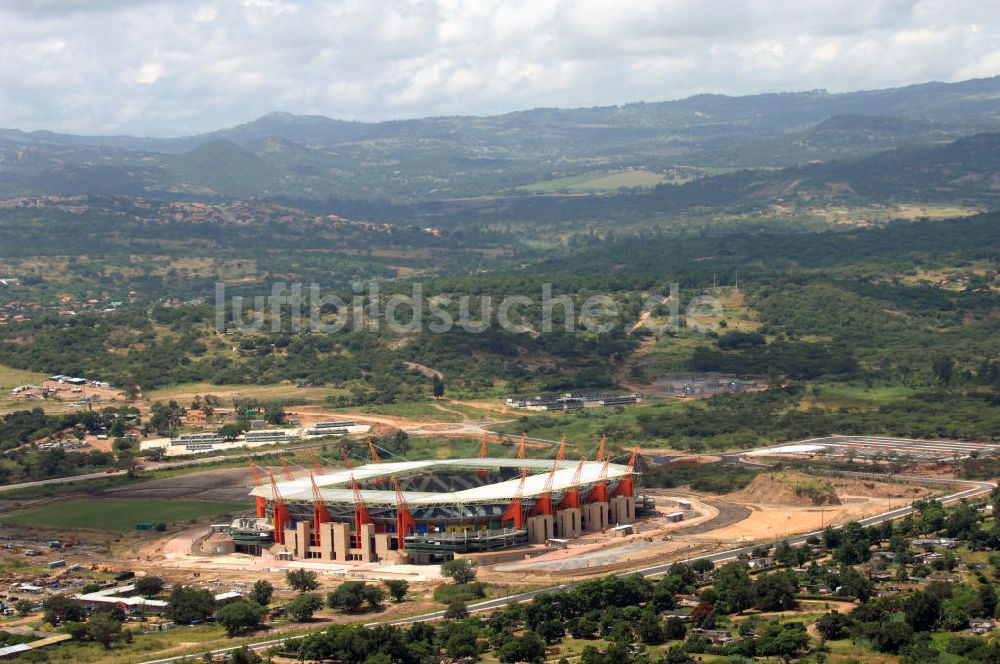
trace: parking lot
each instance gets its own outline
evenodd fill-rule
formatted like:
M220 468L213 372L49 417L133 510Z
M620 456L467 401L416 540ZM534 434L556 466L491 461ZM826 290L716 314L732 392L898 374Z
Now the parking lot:
M778 454L813 455L875 461L906 461L930 464L976 456L980 457L1000 453L1000 445L974 442L945 440L922 440L888 437L864 436L831 436L749 451L745 456L762 456Z

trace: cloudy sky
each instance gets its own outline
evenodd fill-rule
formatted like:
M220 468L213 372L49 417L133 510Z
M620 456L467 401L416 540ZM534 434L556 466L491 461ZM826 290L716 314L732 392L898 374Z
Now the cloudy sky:
M0 126L84 133L124 133L165 136L195 133L240 123L275 110L369 120L448 114L488 114L541 106L583 106L672 99L702 92L737 94L820 88L836 91L904 85L931 80L953 81L1000 74L1000 4L994 0L717 0L471 0L354 0L167 0L0 0Z

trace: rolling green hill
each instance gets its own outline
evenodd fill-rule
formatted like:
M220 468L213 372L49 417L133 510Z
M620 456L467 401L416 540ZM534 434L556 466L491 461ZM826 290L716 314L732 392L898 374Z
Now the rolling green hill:
M819 91L744 96L700 95L683 100L575 109L545 108L487 117L456 116L370 123L341 121L323 117L273 113L238 126L200 135L166 140L122 136L86 137L0 129L0 195L35 194L141 194L163 197L275 195L321 200L329 196L413 202L499 194L596 171L643 170L662 175L677 167L784 167L834 159L855 159L904 145L940 143L967 135L1000 129L1000 76L949 84L931 83L894 89L835 94Z

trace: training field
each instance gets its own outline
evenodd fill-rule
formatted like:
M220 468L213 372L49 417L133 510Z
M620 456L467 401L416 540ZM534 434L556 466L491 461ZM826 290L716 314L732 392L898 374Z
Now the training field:
M37 508L27 509L0 516L0 524L52 526L121 530L132 528L139 522L162 522L169 523L227 513L247 511L249 503L230 503L172 500L168 501L112 499L82 499L55 503Z

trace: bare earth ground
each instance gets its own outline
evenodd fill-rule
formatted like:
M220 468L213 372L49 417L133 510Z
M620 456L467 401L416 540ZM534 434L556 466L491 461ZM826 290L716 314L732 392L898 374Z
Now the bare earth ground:
M99 400L94 404L94 408L119 407L127 405L127 400L124 392L116 389L85 386L79 388L71 385L61 384L56 381L45 380L38 383L38 389L29 390L11 397L12 410L21 410L41 407L48 413L60 413L83 409L87 407L78 403L81 398L95 398ZM40 396L45 388L54 388L59 391L45 400ZM73 392L78 388L79 392Z
M248 494L252 486L252 479L249 468L236 468L220 469L144 481L103 490L95 495L118 498L173 499L184 499L234 503L246 502L250 509L250 501Z

